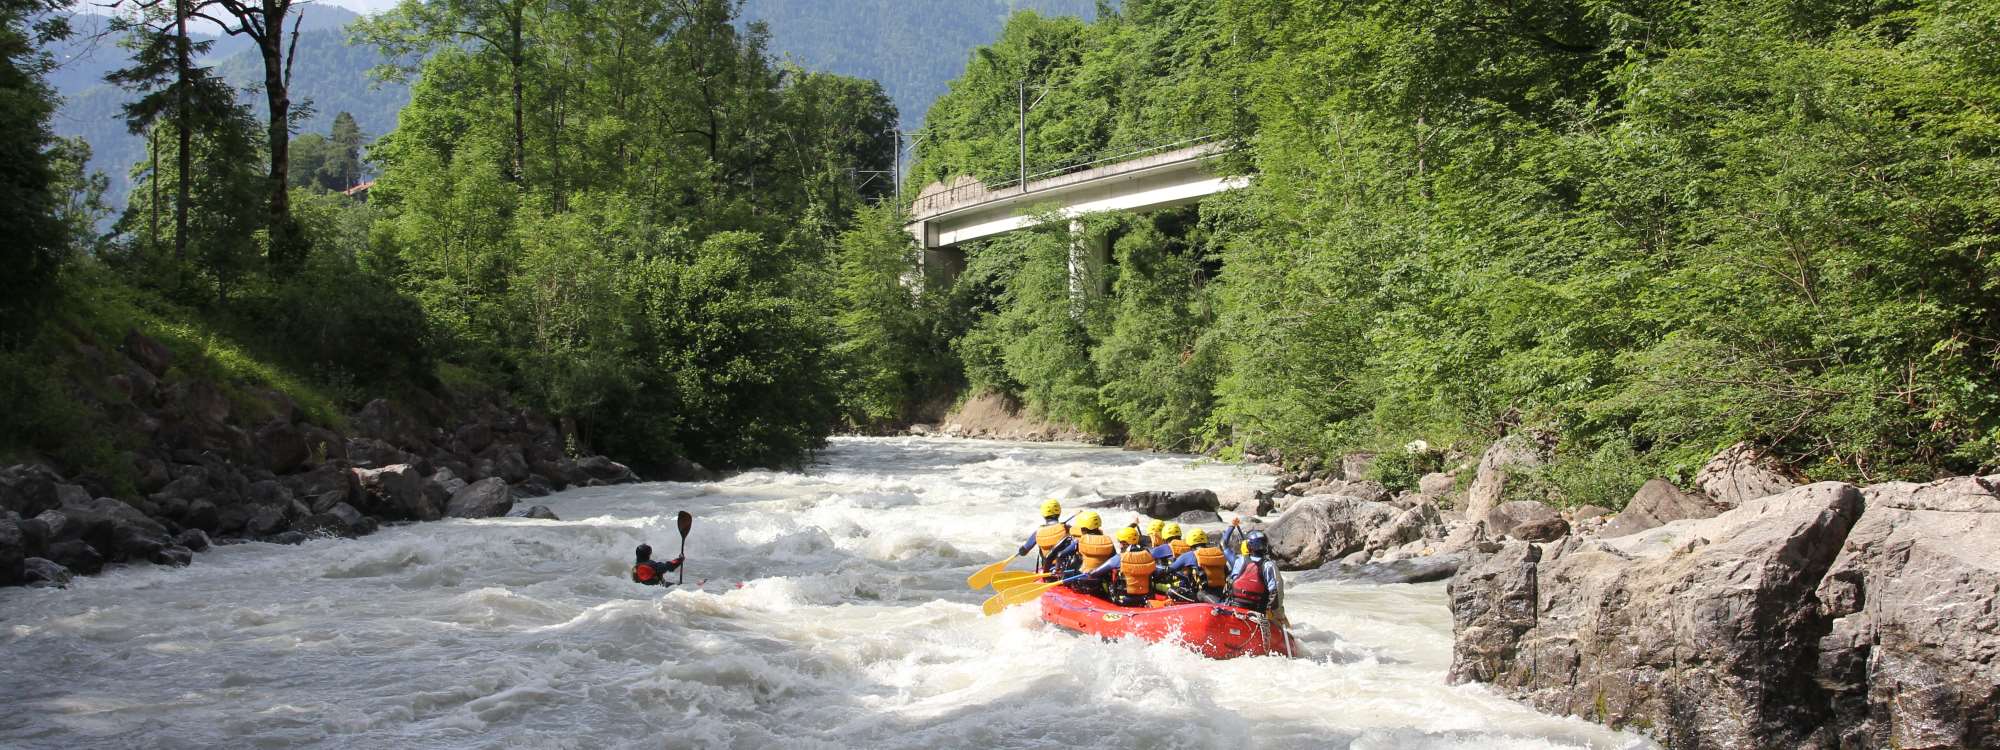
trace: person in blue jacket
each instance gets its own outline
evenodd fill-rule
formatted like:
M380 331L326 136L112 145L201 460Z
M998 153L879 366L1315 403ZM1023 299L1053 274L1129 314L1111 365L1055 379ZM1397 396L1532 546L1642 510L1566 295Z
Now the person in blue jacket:
M1074 572L1080 565L1077 543L1066 524L1060 520L1062 509L1060 502L1054 498L1043 501L1041 508L1044 524L1030 535L1017 552L1017 556L1026 556L1031 549L1037 552L1036 572L1059 572L1066 577Z

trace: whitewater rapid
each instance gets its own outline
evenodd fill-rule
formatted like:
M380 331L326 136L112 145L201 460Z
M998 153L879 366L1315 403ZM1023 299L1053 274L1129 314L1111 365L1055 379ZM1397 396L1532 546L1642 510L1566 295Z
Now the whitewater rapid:
M1007 554L1033 529L1036 502L1052 495L1069 505L1126 491L1261 486L1269 482L1242 469L1197 460L1100 448L923 439L836 439L807 472L754 472L711 484L661 483L568 491L542 500L565 520L458 520L401 526L362 539L220 546L187 568L127 567L76 582L69 590L0 589L0 747L681 748L872 748L1289 747L1509 749L1651 747L1644 740L1574 719L1543 715L1480 688L1445 685L1452 633L1442 584L1379 586L1303 584L1289 590L1289 614L1312 659L1251 658L1215 663L1171 646L1086 639L1041 625L1032 605L984 618L966 575ZM665 593L627 580L632 547L645 541L670 558L678 546L673 517L682 508L694 514L685 586Z

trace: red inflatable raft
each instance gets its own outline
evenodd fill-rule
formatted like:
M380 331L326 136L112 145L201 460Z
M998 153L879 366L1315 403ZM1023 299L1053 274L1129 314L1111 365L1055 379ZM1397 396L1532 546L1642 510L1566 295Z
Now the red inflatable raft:
M1047 622L1069 630L1105 638L1135 637L1149 641L1175 641L1205 656L1219 660L1249 655L1295 655L1289 635L1261 614L1235 607L1202 603L1184 603L1152 608L1124 607L1059 585L1040 596L1041 616Z

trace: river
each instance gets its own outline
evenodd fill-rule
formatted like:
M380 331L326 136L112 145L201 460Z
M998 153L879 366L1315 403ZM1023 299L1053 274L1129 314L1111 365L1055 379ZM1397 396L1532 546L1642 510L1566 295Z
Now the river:
M837 439L807 472L754 472L710 484L651 484L572 490L542 500L565 520L457 520L395 527L362 539L220 546L187 568L125 567L60 590L0 589L0 747L682 748L1076 748L1080 747L1625 748L1651 744L1586 722L1538 713L1477 687L1446 686L1452 627L1442 583L1398 586L1296 585L1287 608L1310 659L1252 658L1215 663L1167 645L1096 641L1041 626L1031 604L983 618L966 575L1006 554L1033 528L1036 502L1052 495L1069 504L1125 491L1260 486L1268 481L1242 469L1193 459L1088 447L923 439ZM665 592L626 580L632 547L646 540L670 558L676 549L675 511L693 512L685 587Z

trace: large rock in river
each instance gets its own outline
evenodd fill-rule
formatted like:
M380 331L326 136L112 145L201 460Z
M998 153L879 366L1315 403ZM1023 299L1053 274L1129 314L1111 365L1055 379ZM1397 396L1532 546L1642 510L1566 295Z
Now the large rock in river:
M505 516L512 508L516 500L512 489L502 478L492 477L472 483L457 491L450 499L447 510L448 515L459 518L485 518Z
M1615 540L1572 538L1546 548L1515 541L1490 558L1460 570L1450 587L1456 634L1451 680L1483 682L1546 711L1583 716L1618 727L1643 727L1674 747L1743 749L1794 746L1804 742L1829 721L1829 696L1814 674L1825 623L1815 591L1863 509L1862 495L1850 485L1825 482L1749 502L1715 518L1677 522Z
M1177 492L1149 491L1117 496L1099 502L1087 504L1090 508L1124 508L1134 510L1150 518L1172 519L1190 511L1216 511L1219 507L1219 500L1215 492L1205 489L1197 489Z
M1926 484L1894 483L1867 488L1867 508L1817 592L1821 607L1833 619L1831 631L1821 642L1821 681L1833 687L1837 725L1831 728L1843 747L1944 748L1986 748L2000 745L2000 591L2000 476L1955 478Z
M1268 536L1272 555L1285 570L1302 570L1315 568L1362 550L1370 534L1400 515L1400 510L1387 504L1340 496L1312 496L1293 503L1263 530Z

